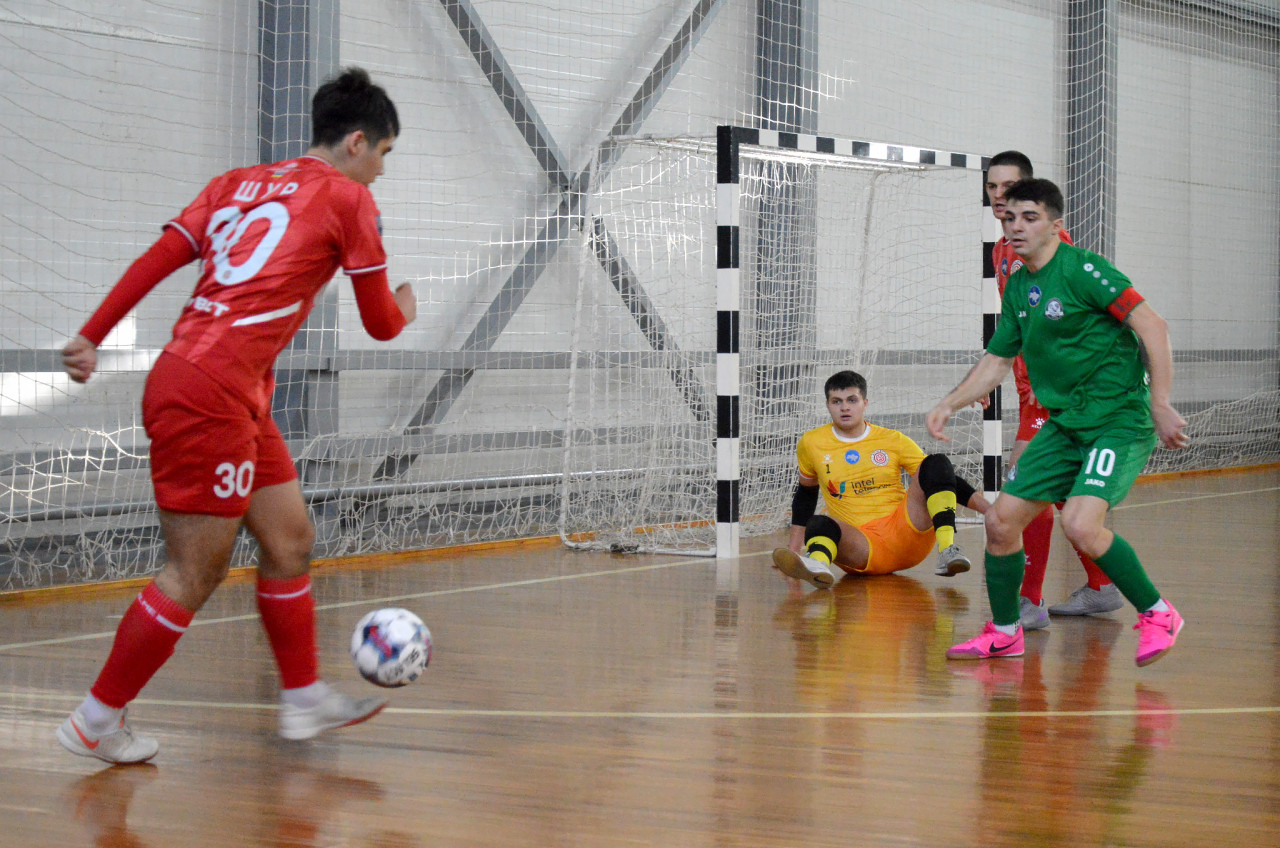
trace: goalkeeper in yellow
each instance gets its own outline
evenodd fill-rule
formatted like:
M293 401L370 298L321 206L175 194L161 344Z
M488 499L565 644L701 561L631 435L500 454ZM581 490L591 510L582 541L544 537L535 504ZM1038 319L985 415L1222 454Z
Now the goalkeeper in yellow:
M830 587L842 573L886 574L910 568L922 562L936 545L938 552L937 574L950 577L970 570L970 561L955 543L955 510L958 503L984 514L988 506L986 499L956 473L945 454L925 454L917 444L901 432L871 424L864 419L868 403L866 378L854 371L840 371L825 382L826 403L832 422L804 433L797 446L799 481L793 501L789 546L773 550L773 563L786 575L821 588ZM826 505L826 514L815 514L820 490ZM902 471L911 475L910 485L903 485Z

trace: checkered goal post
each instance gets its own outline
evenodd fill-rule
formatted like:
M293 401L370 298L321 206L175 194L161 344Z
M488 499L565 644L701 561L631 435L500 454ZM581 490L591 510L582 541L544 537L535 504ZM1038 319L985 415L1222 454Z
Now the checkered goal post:
M869 421L907 432L927 451L945 451L975 487L994 489L1000 451L998 418L984 446L983 412L975 407L955 416L949 444L935 442L923 431L924 412L960 381L983 350L982 161L978 156L723 126L716 139L625 139L587 186L564 456L560 530L567 543L620 550L736 555L739 538L785 527L796 476L795 445L802 432L828 421L821 385L835 371L856 369L869 379Z

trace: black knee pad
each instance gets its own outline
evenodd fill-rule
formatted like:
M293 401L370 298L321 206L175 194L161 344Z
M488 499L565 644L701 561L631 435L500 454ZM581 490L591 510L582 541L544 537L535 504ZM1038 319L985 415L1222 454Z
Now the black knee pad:
M920 486L927 498L941 491L954 490L956 485L956 478L953 465L947 456L943 454L928 454L922 462L917 473L917 478Z
M830 539L838 544L841 537L841 532L838 522L826 515L815 515L806 523L805 542L816 537L824 537Z

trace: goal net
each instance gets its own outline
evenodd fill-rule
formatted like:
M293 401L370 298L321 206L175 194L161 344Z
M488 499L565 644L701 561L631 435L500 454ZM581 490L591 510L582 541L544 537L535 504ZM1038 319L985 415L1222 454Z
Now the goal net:
M719 192L720 242L727 217L736 220L737 283L728 285L717 261L717 158L711 140L629 140L611 167L595 169L588 193L566 439L561 531L568 542L624 550L715 553L717 510L731 481L742 535L770 533L786 525L796 477L795 447L801 433L829 421L821 388L827 377L845 368L863 373L869 384L869 421L906 432L927 451L946 450L966 478L981 488L984 446L981 412L975 408L956 415L947 446L934 442L923 430L923 415L974 364L982 349L981 172L976 156L968 168L904 162L902 148L862 146L854 156L753 144L736 145L736 190ZM726 481L724 450L732 435L740 442ZM735 331L737 356L726 356L724 334ZM738 432L724 418L736 403ZM723 210L736 192L736 216Z

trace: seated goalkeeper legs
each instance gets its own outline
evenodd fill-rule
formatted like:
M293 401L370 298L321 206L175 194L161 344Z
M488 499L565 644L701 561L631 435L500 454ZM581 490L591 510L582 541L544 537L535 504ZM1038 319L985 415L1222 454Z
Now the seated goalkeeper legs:
M936 547L938 554L937 574L951 576L968 570L971 563L955 543L955 509L958 497L963 497L966 505L984 512L987 505L984 499L955 474L950 462L943 454L925 456L916 476L889 513L855 526L826 515L811 515L802 526L793 523L790 546L773 551L774 564L786 575L821 588L830 587L843 573L886 574L911 568L920 563Z

